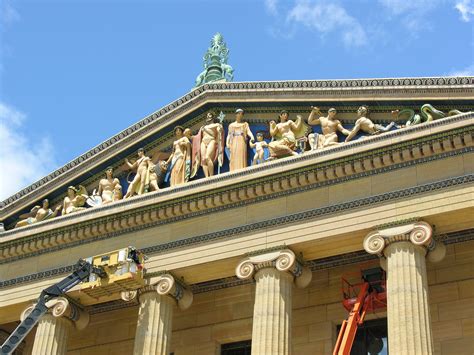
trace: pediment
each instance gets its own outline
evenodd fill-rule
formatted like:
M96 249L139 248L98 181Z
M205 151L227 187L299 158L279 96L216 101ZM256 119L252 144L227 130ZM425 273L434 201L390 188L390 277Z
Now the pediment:
M124 158L135 160L137 148L145 148L147 154L156 162L170 155L173 139L173 129L177 124L196 132L202 126L207 112L213 110L225 113L224 127L234 120L234 109L241 108L246 111L245 120L255 129L268 130L268 121L277 119L278 112L283 109L288 111L292 120L299 114L306 120L312 106L319 106L324 113L333 106L338 110L338 118L345 128L351 129L356 119L357 108L362 104L370 107L372 121L385 125L391 121L390 111L397 109L412 109L416 111L424 104L429 103L445 113L451 110L474 111L474 77L441 78L410 78L339 80L222 83L206 84L188 93L182 97L156 111L53 172L0 203L0 219L9 231L20 215L29 211L43 199L48 197L52 206L60 205L66 194L68 186L84 185L89 194L96 188L107 166L112 166L115 174L126 188L129 169L124 165ZM239 184L239 177L243 174L249 179L258 179L264 174L295 168L280 161L269 164L266 170L264 166L239 172L232 183ZM162 195L167 190L177 193L197 193L204 181L192 185L197 190L163 187ZM232 174L224 175L229 168L224 166L221 174L232 181ZM73 217L63 216L63 220L73 220ZM463 118L472 120L471 114ZM304 166L305 162L301 161L298 166ZM110 205L109 210L115 209Z

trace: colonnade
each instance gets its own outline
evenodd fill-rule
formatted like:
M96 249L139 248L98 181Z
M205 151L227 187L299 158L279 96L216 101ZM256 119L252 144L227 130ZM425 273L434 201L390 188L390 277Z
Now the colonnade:
M444 257L445 249L443 244L434 242L432 227L424 222L416 222L370 232L364 239L364 249L369 253L379 255L382 267L387 271L387 300L388 336L390 352L396 354L433 354L433 343L428 298L428 290L426 268L426 257L432 261L439 261ZM253 254L243 259L236 267L236 276L241 279L253 279L256 285L253 318L252 343L252 355L278 354L291 354L292 295L293 285L302 289L311 282L312 272L304 265L304 261L297 257L293 251L287 248L274 249ZM169 355L172 330L173 309L176 304L181 311L191 306L193 297L188 287L169 273L165 273L154 280L154 285L149 285L138 291L139 307L134 349L134 354ZM50 306L50 312L44 316L39 323L34 342L33 354L66 354L68 333L72 325L81 330L87 325L88 315L64 298L57 298ZM25 313L32 309L28 308Z

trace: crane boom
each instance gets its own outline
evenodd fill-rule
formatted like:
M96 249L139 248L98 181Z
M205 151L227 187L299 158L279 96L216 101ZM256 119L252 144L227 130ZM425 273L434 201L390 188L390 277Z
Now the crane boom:
M92 272L102 278L107 276L106 272L101 267L97 267L84 260L80 259L75 266L73 273L57 283L43 290L38 298L35 306L32 310L10 335L1 347L0 354L12 354L21 342L38 322L43 315L49 310L46 304L49 300L62 295L78 284L88 279Z

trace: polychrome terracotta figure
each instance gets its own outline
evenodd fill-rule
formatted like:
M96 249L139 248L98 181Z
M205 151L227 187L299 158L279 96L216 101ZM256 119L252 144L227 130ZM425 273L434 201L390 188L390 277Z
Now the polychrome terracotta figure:
M54 211L49 207L49 200L45 198L42 202L42 206L37 206L33 207L30 213L25 214L20 216L20 221L16 223L15 227L21 227L49 219L54 217L58 214L61 209L61 206L57 206Z
M280 122L277 125L275 121L270 121L270 134L273 138L273 141L269 143L269 151L272 159L292 155L299 155L296 151L296 146L297 138L303 137L307 127L304 126L302 118L298 114L296 121L288 120L289 116L288 111L284 110L280 112L279 118Z
M214 176L214 165L217 160L219 167L223 166L224 152L224 131L221 123L218 121L213 113L209 112L206 117L205 125L201 127L197 135L193 137L193 167L191 177L195 176L198 170L199 166L202 166L205 177Z
M230 162L229 167L231 171L247 167L247 145L248 139L254 140L254 137L247 122L242 122L242 120L245 112L241 109L236 109L236 118L235 122L231 123L228 128L228 133L226 141L226 145L230 151Z
M309 141L312 149L319 149L324 148L330 146L339 144L338 140L337 131L338 131L347 136L351 132L344 128L340 122L336 117L337 112L335 108L330 108L326 117L322 116L321 110L317 107L312 107L312 110L308 118L308 125L321 125L322 134L313 133L308 136Z
M78 188L72 187L74 186L69 186L67 192L67 196L64 198L62 211L62 215L65 215L74 212L83 210L87 209L84 206L88 196L87 192L84 186L80 185L79 184Z
M158 190L156 179L157 178L153 179L153 174L157 175L154 172L154 165L149 157L146 156L143 148L140 148L137 152L138 158L133 164L128 161L128 159L125 159L125 162L130 169L136 169L136 174L132 181L131 181L126 194L123 198L128 198L136 194L140 195L146 192L154 190Z
M373 123L368 117L368 106L359 106L357 113L357 119L354 127L344 141L346 142L350 141L360 130L370 135L379 134L379 133L388 132L392 127L396 126L396 122L391 122L389 125L385 126L378 124Z
M252 161L252 165L255 165L263 163L265 159L264 160L265 153L265 149L268 148L268 144L264 141L264 137L262 133L260 133L260 132L256 134L257 139L257 143L252 140L250 142L250 147L254 149L255 153Z
M113 177L113 167L107 167L105 171L106 177L100 180L98 189L97 193L102 199L102 204L106 204L119 199L114 195L116 190L117 185L120 186L120 192L121 190L120 181L116 178Z
M170 186L174 186L185 183L189 180L191 172L191 143L188 137L184 135L184 128L180 126L176 126L174 129L174 132L176 139L173 144L173 148L172 153L168 159L167 164L171 173Z

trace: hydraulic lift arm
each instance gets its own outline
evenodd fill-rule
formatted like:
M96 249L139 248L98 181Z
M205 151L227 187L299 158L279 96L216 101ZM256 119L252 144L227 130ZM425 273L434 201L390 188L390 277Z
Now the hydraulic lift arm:
M102 267L97 267L82 259L76 264L74 272L59 282L43 290L40 295L34 308L17 327L12 333L1 347L0 354L12 354L13 352L21 342L38 322L41 317L49 310L46 304L49 300L62 295L78 284L88 279L92 273L97 274L100 278L107 277L107 274Z

